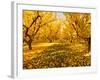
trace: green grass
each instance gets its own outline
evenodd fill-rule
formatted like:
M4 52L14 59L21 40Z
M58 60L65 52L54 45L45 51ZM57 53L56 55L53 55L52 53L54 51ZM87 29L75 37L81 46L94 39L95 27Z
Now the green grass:
M23 68L26 69L30 69L45 68L51 68L66 67L75 67L86 66L90 66L91 64L91 59L90 55L88 56L84 56L84 55L89 53L84 52L84 49L83 52L76 49L71 48L72 46L67 44L61 43L57 44L54 44L50 46L45 47L45 48L43 47L41 47L41 49L44 48L43 49L40 53L36 52L34 54L36 55L32 55L31 53L31 59L27 59L26 61L24 57L24 62ZM27 54L30 55L30 53ZM33 51L34 53L34 50Z

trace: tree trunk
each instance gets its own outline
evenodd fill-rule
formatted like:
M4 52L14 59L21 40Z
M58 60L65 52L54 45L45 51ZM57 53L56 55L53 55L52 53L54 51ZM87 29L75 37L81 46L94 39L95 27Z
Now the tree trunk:
M49 40L50 44L52 41L50 38Z
M91 38L89 36L88 41L88 49L90 52L91 48Z
M90 38L86 38L85 40L87 44L89 53L91 49L91 38L89 37Z
M28 43L29 50L32 50L32 42L31 39Z
M32 50L32 46L33 45L29 44L29 50Z

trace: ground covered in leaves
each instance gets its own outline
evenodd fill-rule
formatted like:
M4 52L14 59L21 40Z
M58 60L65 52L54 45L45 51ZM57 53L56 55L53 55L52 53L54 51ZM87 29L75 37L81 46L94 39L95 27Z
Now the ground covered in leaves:
M34 44L34 47L33 45L32 50L28 50L28 46L24 46L24 52L23 57L24 55L23 62L23 68L26 69L32 69L47 68L51 68L66 67L75 67L86 66L90 66L91 64L91 59L90 52L88 52L87 47L86 45L82 44L73 44L57 43L37 43L39 44Z

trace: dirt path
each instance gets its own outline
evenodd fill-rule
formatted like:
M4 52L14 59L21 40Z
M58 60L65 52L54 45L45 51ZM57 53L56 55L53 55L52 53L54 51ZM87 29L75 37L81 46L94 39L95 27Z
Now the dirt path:
M55 44L61 44L59 43L39 43L33 46L34 47L46 47L51 46Z
M61 44L59 43L35 43L32 47L32 48L39 47L47 47L51 46L55 44ZM28 49L28 46L24 46L25 49Z
M90 58L90 54L89 52L85 52L86 45L78 44L70 44L68 45L64 43L36 43L36 45L35 43L33 47L32 45L32 50L29 50L27 46L25 48L28 50L24 51L24 68L28 69L39 68L58 67L63 66L61 67L76 66L89 66L91 64L90 61L91 63Z
M45 50L47 49L45 48L49 48L48 47L53 45L56 44L61 44L59 43L37 43L39 44L34 44L34 46L32 46L32 50L28 50L28 46L25 46L24 49L24 56L25 60L30 60L34 57L36 57L42 52Z

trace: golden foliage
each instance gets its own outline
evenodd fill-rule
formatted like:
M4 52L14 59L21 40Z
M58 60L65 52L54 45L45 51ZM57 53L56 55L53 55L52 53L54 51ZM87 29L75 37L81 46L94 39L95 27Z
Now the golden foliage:
M86 13L60 12L41 11L27 10L23 10L23 48L24 55L23 60L23 68L26 69L41 68L45 68L64 67L69 67L86 66L90 66L91 64L91 59L90 48L91 42L90 44L91 36L91 15L90 13Z

